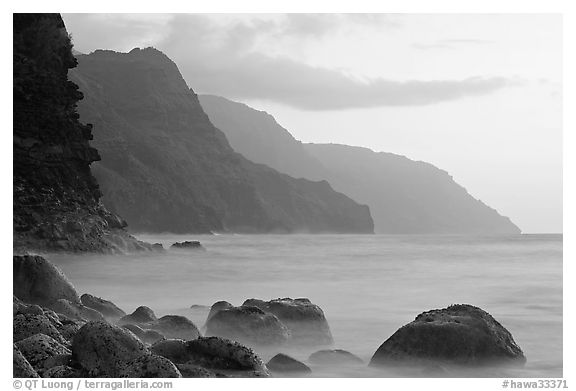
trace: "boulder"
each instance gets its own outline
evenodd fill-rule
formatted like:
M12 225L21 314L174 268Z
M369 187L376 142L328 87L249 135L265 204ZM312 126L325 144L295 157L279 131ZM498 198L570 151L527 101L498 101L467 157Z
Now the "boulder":
M65 338L60 333L56 327L52 323L48 317L43 314L39 315L26 313L16 315L13 319L13 341L16 342L27 338L37 334L43 334L52 338L62 344L66 344L67 342Z
M119 319L118 324L122 325L127 324L133 324L138 325L155 321L157 320L157 318L153 311L149 307L143 306L139 306L132 314L126 315Z
M65 315L67 318L86 322L87 321L106 321L102 314L99 312L80 303L76 303L65 299L59 299L50 305L50 308L56 312L56 313Z
M54 356L70 354L70 350L51 337L43 334L36 334L20 341L16 342L16 346L34 369L40 374L46 369L45 365L47 361Z
M177 367L182 375L183 378L212 378L217 377L217 374L199 366L192 364L185 363L181 364L176 364ZM223 377L222 375L219 377Z
M46 370L43 374L43 378L80 378L85 377L81 370L71 367L67 365L59 365Z
M74 287L59 269L41 256L25 255L15 256L13 258L13 289L16 296L24 302L42 305L47 305L59 299L65 299L75 303L79 303L80 299Z
M118 377L129 363L139 357L149 352L144 344L130 331L117 326L102 322L89 322L82 327L75 335L72 342L72 352L73 360L88 372L89 376L102 377Z
M146 330L136 325L131 324L127 324L122 326L124 328L131 331L133 333L142 341L149 344L153 344L158 341L165 339L165 336L158 332L154 330Z
M224 337L239 341L245 343L259 345L277 345L285 343L290 336L287 328L279 321L277 317L270 313L266 313L257 307L247 306L242 306L221 310L217 312L207 321L206 328L206 334Z
M13 347L13 378L35 378L40 377L36 371L28 361L22 354L15 344Z
M318 305L311 303L309 299L303 298L294 299L288 298L279 299L268 301L268 302L256 299L248 299L242 305L249 306L255 306L267 313L275 315L288 329L291 335L291 342L300 344L315 345L325 345L333 343L333 338L328 323L322 310Z
M181 378L182 376L177 367L169 360L163 357L153 354L146 354L148 355L143 355L128 363L120 372L119 377L136 378Z
M222 310L233 308L235 307L230 303L226 301L218 301L211 306L206 322L206 323L211 319L214 314Z
M199 241L186 241L182 242L176 242L169 247L172 249L183 249L200 250L204 250L204 248Z
M158 332L167 338L180 338L185 340L189 340L197 338L200 336L200 332L194 323L184 316L174 315L167 315L147 324L144 327Z
M334 366L349 365L363 365L364 363L362 359L355 355L347 351L339 349L332 350L321 350L311 354L309 358L309 362L313 364Z
M303 363L285 354L280 353L271 358L266 365L269 370L273 372L286 373L312 373L311 369Z
M177 364L180 363L186 363L190 358L188 354L187 349L186 341L179 339L166 339L155 343L150 347L150 351L154 354L164 357Z
M416 364L445 363L470 366L508 363L523 365L526 359L521 349L516 343L510 333L489 314L480 308L465 304L450 306L446 308L422 313L416 317L414 321L405 325L398 330L380 346L371 359L370 366L409 364Z
M112 302L89 294L83 294L80 298L83 305L87 307L91 308L99 312L106 318L110 320L115 321L122 317L126 315L126 313Z
M261 359L255 354L253 350L244 346L237 342L217 337L200 337L196 339L188 341L177 339L166 340L155 343L150 350L155 354L165 357L177 365L182 364L187 364L220 371L245 371L254 376L268 376L267 370Z

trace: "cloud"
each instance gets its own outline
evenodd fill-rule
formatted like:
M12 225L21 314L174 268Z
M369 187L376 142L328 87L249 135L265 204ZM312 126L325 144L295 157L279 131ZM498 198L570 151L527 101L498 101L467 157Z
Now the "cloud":
M416 49L426 50L433 49L459 49L465 46L486 45L494 43L494 42L489 40L471 39L442 39L444 40L439 40L429 43L415 43L410 46Z
M137 46L146 46L142 42L155 41L150 44L165 52L177 65L190 86L197 92L216 94L235 99L256 99L273 101L304 110L336 110L385 106L408 106L427 105L474 96L488 94L513 84L508 79L473 77L461 80L397 81L382 78L359 80L338 70L311 66L287 57L273 54L263 48L282 45L284 40L295 40L303 45L312 40L324 39L357 28L392 29L400 26L392 16L383 14L294 14L241 18L196 14L176 14L154 18L124 17L120 15L98 18L83 16L80 24L78 18L71 23L79 30L72 29L76 36L89 33L90 39L113 45L107 48L117 49L131 40ZM73 19L65 17L67 23ZM447 45L451 42L437 43ZM131 50L123 46L122 50Z

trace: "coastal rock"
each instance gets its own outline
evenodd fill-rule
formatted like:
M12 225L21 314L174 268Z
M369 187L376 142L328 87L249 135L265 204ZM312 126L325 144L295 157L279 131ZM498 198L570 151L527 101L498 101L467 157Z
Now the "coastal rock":
M73 338L72 345L72 351L73 359L92 376L99 376L118 377L122 372L128 363L143 355L148 353L145 346L134 334L127 330L120 327L101 322L89 322L82 327Z
M27 338L37 334L43 334L48 336L60 343L64 344L68 343L52 323L49 318L44 315L40 315L25 313L16 315L13 319L13 341L16 342Z
M72 45L61 16L55 13L14 13L13 24L13 237L13 250L65 251L74 252L83 251L116 252L145 249L146 245L130 236L123 228L122 220L106 210L102 204L99 186L91 172L90 164L100 159L99 152L90 145L92 138L92 125L80 123L76 108L83 95L75 84L68 79L68 70L77 66L77 61L72 53ZM71 296L55 296L76 302Z
M327 345L333 343L333 338L328 323L322 310L318 305L311 303L309 299L303 298L294 299L288 298L278 299L267 301L255 299L248 299L242 304L245 306L254 306L259 308L265 312L275 315L288 329L291 335L291 342L312 345Z
M186 241L182 242L176 242L169 247L172 249L182 249L201 250L205 250L205 249L201 244L199 241Z
M183 363L187 362L190 358L187 352L186 341L179 339L166 339L155 343L150 347L150 351L153 353L166 358L175 363Z
M266 365L269 370L273 372L286 373L312 373L311 369L303 363L285 354L280 353L271 358Z
M124 328L132 332L142 341L149 344L153 344L166 338L165 336L158 332L154 330L146 330L136 325L131 324L127 324L122 326Z
M175 364L184 378L212 378L217 377L217 374L199 366L192 364L182 363L184 364ZM220 375L221 378L226 376Z
M65 315L68 318L83 321L106 321L102 314L95 310L91 308L85 306L80 303L75 303L65 299L59 299L50 305L50 308L56 312L56 313Z
M40 374L46 369L45 362L52 357L60 355L65 355L70 354L70 350L49 336L42 334L36 334L32 336L17 342L16 341L16 346L34 369Z
M249 344L264 345L278 345L286 342L290 336L287 328L273 314L267 313L256 307L250 306L241 306L218 311L206 322L206 331L207 335L214 335L232 339Z
M128 324L134 324L138 325L155 321L157 320L157 318L153 311L148 307L144 306L140 306L132 313L128 315L122 317L117 323L121 325Z
M64 299L74 303L79 303L80 299L75 289L62 272L55 266L42 257L29 255L17 256L13 256L13 290L14 295L24 302L42 305L48 305L59 299Z
M427 364L436 362L465 365L482 365L496 363L501 364L505 363L523 365L526 359L521 349L516 343L510 333L489 314L480 308L465 304L460 304L441 309L424 312L417 316L414 321L405 325L398 330L380 346L371 359L370 366L409 364Z
M233 308L235 307L230 303L226 301L218 301L211 306L207 319L206 323L211 319L213 315L222 310Z
M245 375L252 376L267 376L268 372L262 360L255 354L253 350L237 342L217 337L200 337L195 340L186 341L176 339L160 341L155 344L151 347L151 351L155 354L165 357L177 365L182 364L187 364L220 371L230 371L233 373L239 371L244 371Z
M145 325L145 327L160 333L167 338L178 338L186 340L194 339L199 337L200 333L196 325L186 317L177 315L167 315Z
M364 364L363 360L357 356L347 351L339 349L332 350L321 350L311 354L309 358L309 362L314 364L335 366L344 365L360 365Z
M81 370L71 367L67 365L58 365L60 366L55 366L46 370L43 374L43 378L80 378L85 377Z
M80 298L83 305L87 307L91 308L99 312L106 318L112 321L118 320L120 318L126 315L126 313L112 302L89 294L83 294Z
M15 344L13 347L13 378L35 378L40 377L36 371L28 361L22 354Z
M163 357L153 354L146 354L148 355L143 355L128 363L120 372L119 377L136 378L181 378L182 376L177 367L169 360Z

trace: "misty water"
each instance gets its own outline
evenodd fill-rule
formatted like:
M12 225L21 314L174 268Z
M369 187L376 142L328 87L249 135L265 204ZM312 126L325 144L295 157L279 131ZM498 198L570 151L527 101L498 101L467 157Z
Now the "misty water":
M47 257L60 267L81 293L89 293L111 300L126 311L131 312L140 305L150 306L157 315L178 314L188 316L200 329L204 324L210 305L224 299L237 306L249 298L306 297L323 309L335 339L334 347L347 350L361 357L367 364L379 345L403 325L413 320L421 312L461 302L476 305L487 311L509 330L526 355L528 363L522 368L449 369L442 376L501 377L562 377L562 235L521 235L501 237L437 236L333 235L216 235L212 236L138 235L141 240L163 243L166 248L175 241L200 240L207 251L168 251L163 254L142 254L123 256L81 255L52 255ZM431 376L418 369L375 369L367 366L325 367L311 365L314 376L333 376L352 377ZM265 361L278 352L284 352L305 362L318 347L255 348Z

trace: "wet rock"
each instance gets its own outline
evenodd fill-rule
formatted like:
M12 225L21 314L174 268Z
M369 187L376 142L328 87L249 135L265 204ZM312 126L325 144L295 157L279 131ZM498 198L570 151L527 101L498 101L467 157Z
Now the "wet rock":
M13 286L14 294L24 302L42 305L47 305L59 299L65 299L75 303L79 303L80 299L75 289L60 270L41 256L24 255L20 256L13 256Z
M148 353L148 351L143 343L130 331L117 326L102 322L89 322L82 327L73 338L72 345L72 350L73 360L88 372L90 376L99 376L118 377L121 373L128 363L143 355Z
M177 367L169 360L161 356L153 354L148 354L139 357L128 363L120 372L119 377L138 378L181 378L182 376Z
M144 333L143 337L143 341L149 344L153 344L159 341L166 339L166 337L162 334L155 330L145 330Z
M166 315L155 321L146 324L144 327L159 332L167 338L179 338L187 340L198 338L200 336L200 332L194 323L184 316L174 315Z
M138 325L155 321L157 320L157 318L153 311L148 307L144 306L140 306L131 314L125 316L121 318L117 323L121 325L126 324L134 324Z
M172 249L183 249L200 250L204 250L204 248L199 241L186 241L182 242L176 242L169 247Z
M312 373L311 369L303 363L285 354L279 353L272 358L266 365L269 370L273 372L286 373Z
M215 373L196 365L184 363L185 364L175 364L184 378L213 378L218 376Z
M81 370L65 365L59 365L46 370L43 374L43 378L81 378L85 377Z
M160 333L154 330L146 330L138 326L131 324L121 326L124 328L132 332L142 341L149 344L153 344L161 340L166 339L166 337Z
M186 341L179 339L166 339L155 343L150 347L150 351L155 354L159 355L166 358L175 363L183 363L187 362L190 358L188 354L186 345Z
M251 349L237 342L222 338L216 337L199 337L198 339L187 341L186 344L187 353L191 362L206 368L213 369L250 371L262 375L268 375L268 371L259 356Z
M409 364L448 363L452 364L469 365L501 364L506 363L523 365L526 359L521 349L516 343L510 333L489 314L480 308L465 304L463 305L453 305L443 309L425 312L418 315L414 321L405 325L398 330L380 346L371 359L370 366Z
M165 357L177 365L180 364L187 364L220 371L243 372L249 376L268 376L268 371L260 358L255 354L253 350L237 342L217 337L199 337L198 339L186 341L176 339L160 341L155 344L151 347L151 351L155 354Z
M275 315L288 329L291 335L291 342L304 344L319 345L333 344L333 338L328 323L322 310L318 305L311 303L309 299L303 298L296 299L286 298L280 298L266 302L256 299L249 299L245 301L243 305L248 306L254 306L259 308L265 312Z
M126 315L126 313L112 302L89 294L83 294L80 298L83 305L87 307L91 308L99 312L106 318L110 320L115 321L122 317Z
M32 336L17 342L16 341L16 346L22 354L28 361L33 368L40 374L46 369L44 365L47 360L54 356L70 354L70 350L49 336L42 334L36 334Z
M37 334L44 334L54 339L60 343L65 344L66 340L52 323L49 318L44 315L40 315L25 313L16 315L13 319L13 341L16 342L27 338Z
M75 303L65 299L59 299L49 306L53 310L57 313L62 314L71 319L79 320L84 321L106 321L103 315L99 312L91 308L87 307L80 303Z
M321 350L311 354L309 358L309 362L314 364L335 366L344 365L360 365L364 364L363 360L357 356L347 351L339 349L332 350Z
M22 354L15 344L13 347L13 378L35 378L40 377L36 371L28 361Z
M207 321L206 328L206 334L224 337L240 341L244 343L260 345L277 345L285 343L290 336L287 328L273 314L267 313L256 307L248 306L242 306L221 310L217 312Z
M58 366L66 366L71 364L71 358L72 358L71 354L61 354L50 357L44 363L44 368L47 369L52 368Z
M218 301L211 306L210 311L207 318L206 323L213 317L213 315L222 310L234 308L234 306L230 303L226 301Z
M162 252L165 250L162 244L160 243L156 243L152 244L152 249L153 251Z

